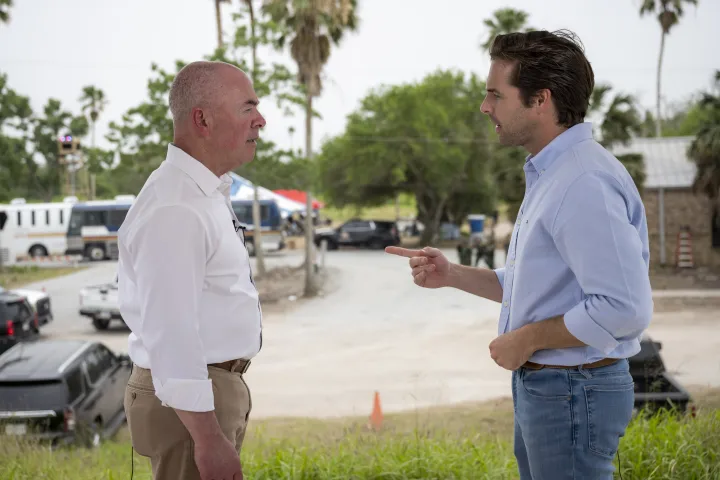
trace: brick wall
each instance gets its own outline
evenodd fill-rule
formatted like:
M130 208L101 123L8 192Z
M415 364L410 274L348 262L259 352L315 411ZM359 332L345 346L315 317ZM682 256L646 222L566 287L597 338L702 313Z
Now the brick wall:
M720 248L713 248L711 241L711 206L707 197L693 194L689 188L683 189L666 189L664 193L665 225L665 248L667 265L674 265L678 234L684 225L689 226L692 239L693 255L695 266L720 268ZM648 189L643 192L643 200L647 215L650 245L651 265L660 264L659 203L658 189Z

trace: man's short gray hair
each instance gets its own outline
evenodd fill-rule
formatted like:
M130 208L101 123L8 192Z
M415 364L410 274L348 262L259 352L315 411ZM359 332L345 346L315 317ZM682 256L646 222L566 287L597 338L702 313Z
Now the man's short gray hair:
M179 71L171 85L169 96L169 105L173 120L176 125L186 119L194 107L207 107L211 102L220 84L217 80L219 68L225 66L237 68L227 63L216 61L196 61L185 66Z

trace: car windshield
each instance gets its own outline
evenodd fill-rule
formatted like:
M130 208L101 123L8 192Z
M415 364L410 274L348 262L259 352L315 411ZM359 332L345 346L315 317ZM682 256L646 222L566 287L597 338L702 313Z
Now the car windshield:
M27 381L5 382L0 382L0 411L18 411L57 410L66 407L68 394L67 387L59 380L50 380L48 381L39 381L31 382Z

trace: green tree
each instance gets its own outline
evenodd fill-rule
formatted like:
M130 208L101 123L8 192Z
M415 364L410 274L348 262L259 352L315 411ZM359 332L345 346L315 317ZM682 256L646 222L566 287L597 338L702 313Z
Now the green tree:
M167 71L153 63L151 77L147 83L147 97L143 102L127 111L120 122L110 122L108 139L119 154L120 161L117 168L124 176L122 193L138 193L150 173L158 167L166 157L167 145L173 138L173 125L167 102L167 97L176 74L187 63L176 60L174 71ZM277 36L283 34L278 26L263 16L257 19L256 25L255 42L248 21L249 12L241 11L234 16L235 30L232 43L205 57L209 60L223 61L237 66L246 72L251 72L256 93L262 99L273 99L289 113L293 104L302 104L300 92L292 74L285 66L275 63L265 63L253 56L252 44L274 46ZM274 144L260 140L252 168L263 164L266 156L273 156Z
M13 5L13 0L0 0L0 23L9 23L10 19L10 9Z
M636 100L632 95L617 93L611 97L612 87L608 84L601 83L596 85L592 93L589 109L589 113L597 113L602 116L602 120L599 124L599 130L598 141L606 148L610 150L617 145L627 145L633 137L639 135L642 131L643 122L638 109ZM646 175L642 156L638 154L625 154L616 156L627 169L639 191L642 193Z
M422 82L382 88L372 92L363 99L358 110L349 115L345 132L325 143L317 159L318 178L325 196L332 204L341 208L347 206L361 207L378 205L393 199L402 191L415 196L419 219L425 226L422 242L436 241L440 220L460 221L473 210L487 211L494 207L495 189L489 175L489 157L486 145L489 120L477 110L485 91L484 85L476 76L446 71L439 71L427 76Z
M481 48L486 51L489 51L496 36L503 34L532 30L533 28L527 26L527 22L530 15L526 12L521 10L510 8L501 8L493 12L493 17L485 19L483 23L489 30L488 36L485 42L481 44Z
M715 203L715 207L720 213L720 70L717 70L714 78L715 84L712 91L704 93L699 103L701 109L708 120L702 127L689 147L688 154L697 166L697 171L693 186L694 190L705 195Z
M282 26L287 35L281 35L277 40L278 46L282 48L286 42L290 44L290 53L298 68L298 81L304 87L305 95L306 125L306 157L312 158L312 136L313 98L319 96L322 91L321 73L329 58L332 44L338 45L345 33L356 29L357 19L356 14L357 0L268 0L264 8L274 22ZM307 191L305 238L306 247L305 256L306 278L304 296L313 296L318 292L313 277L312 253L313 241L312 195Z
M685 5L697 5L698 0L643 0L640 9L640 15L643 16L647 14L657 14L657 18L661 27L661 39L658 60L656 83L656 116L655 135L659 138L662 134L661 93L661 87L662 67L666 37L674 26L678 23L684 12Z

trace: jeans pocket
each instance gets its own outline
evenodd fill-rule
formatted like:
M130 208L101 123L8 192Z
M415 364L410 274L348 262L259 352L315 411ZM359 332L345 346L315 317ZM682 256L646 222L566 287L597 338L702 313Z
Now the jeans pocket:
M561 369L546 368L539 370L531 370L523 369L520 377L519 382L524 392L531 398L546 400L568 400L571 395L571 386L569 376L567 370Z
M617 451L620 439L624 434L632 416L634 401L634 383L624 384L588 385L584 386L587 407L589 450L603 457L613 458Z

